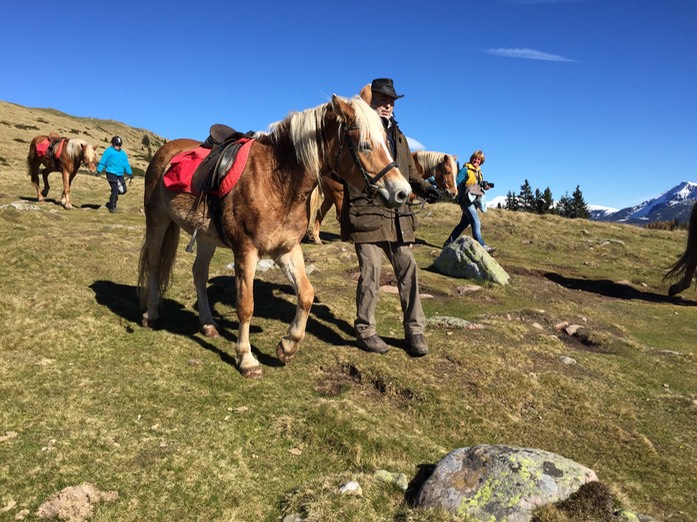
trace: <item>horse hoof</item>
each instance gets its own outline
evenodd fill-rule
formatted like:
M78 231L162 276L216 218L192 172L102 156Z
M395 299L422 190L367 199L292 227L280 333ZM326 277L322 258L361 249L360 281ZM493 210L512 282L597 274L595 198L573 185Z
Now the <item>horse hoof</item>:
M240 370L243 376L244 377L250 379L258 379L262 377L262 368L258 365L248 368L241 368Z
M215 325L207 324L206 325L202 325L201 330L201 331L204 335L205 336L211 338L218 338L220 335Z
M41 197L40 200L41 200L48 195L48 189L44 189L41 193Z
M69 210L73 208L73 206L72 205L68 203L69 204L65 204L64 207L67 210Z
M154 319L150 319L146 316L144 314L141 320L141 323L143 327L152 329L156 328L158 320Z
M284 364L288 364L294 357L296 353L298 348L298 344L284 337L278 343L276 352L279 360ZM288 347L286 350L286 345Z

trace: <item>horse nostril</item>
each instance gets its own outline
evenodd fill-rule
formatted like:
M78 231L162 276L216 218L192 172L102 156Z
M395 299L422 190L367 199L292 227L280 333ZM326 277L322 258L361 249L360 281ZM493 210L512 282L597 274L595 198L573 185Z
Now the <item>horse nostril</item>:
M399 191L396 195L396 201L400 203L404 202L407 198L408 197L408 193L405 191Z

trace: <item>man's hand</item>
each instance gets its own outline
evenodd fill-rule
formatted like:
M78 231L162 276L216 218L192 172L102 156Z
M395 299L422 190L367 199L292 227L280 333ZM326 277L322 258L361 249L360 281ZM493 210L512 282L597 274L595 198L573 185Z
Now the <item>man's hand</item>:
M428 203L433 203L438 202L441 198L441 194L437 188L433 186L431 186L427 189L426 193L425 198Z

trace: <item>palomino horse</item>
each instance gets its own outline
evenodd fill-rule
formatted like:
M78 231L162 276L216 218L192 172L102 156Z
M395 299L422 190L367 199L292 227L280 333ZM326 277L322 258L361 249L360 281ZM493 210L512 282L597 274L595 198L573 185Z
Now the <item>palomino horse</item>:
M335 205L337 221L340 217L343 199L343 183L332 174L323 179L320 185L312 192L308 205L309 224L306 236L310 241L316 244L321 244L319 233L322 221L331 207ZM431 151L417 151L412 154L418 172L423 179L434 178L437 187L453 198L457 195L456 179L457 171L457 156ZM411 201L415 196L412 192Z
M670 267L662 280L677 281L671 285L668 292L669 296L673 296L690 287L697 267L697 202L692 209L688 229L688 237L685 251L679 259Z
M51 136L39 135L32 139L27 160L28 172L31 178L32 185L36 188L37 201L42 202L49 192L48 174L56 170L62 173L63 191L60 202L66 209L71 209L70 192L71 184L81 164L85 164L90 172L95 173L97 160L96 151L97 145L93 146L84 140L80 139L70 139L52 135ZM40 191L39 178L39 170L41 166L45 167L41 172L44 188ZM53 142L52 153L50 158L45 152L49 142ZM37 150L44 150L43 154Z
M300 243L307 228L306 201L319 180L331 170L341 172L347 182L379 197L387 207L397 208L410 196L411 188L392 159L385 144L385 134L377 114L358 97L348 100L334 95L330 103L292 114L274 126L273 130L252 143L246 165L236 185L219 200L220 216L211 216L192 193L168 191L164 186L162 177L171 159L178 153L196 148L201 142L185 139L171 141L157 151L146 171L145 197L146 232L139 263L139 286L142 306L147 306L142 323L148 327L159 319L158 307L161 295L170 285L173 264L181 227L191 235L197 230L197 250L193 270L201 329L206 336L218 336L217 326L212 316L206 291L210 262L216 247L229 247L233 251L239 331L236 350L236 364L245 377L261 377L262 369L250 350L250 323L253 312L253 283L258 260L263 256L272 257L294 286L297 299L296 315L276 349L277 356L285 364L293 358L304 336L310 308L314 298L314 290L307 277ZM219 235L216 220L222 231Z

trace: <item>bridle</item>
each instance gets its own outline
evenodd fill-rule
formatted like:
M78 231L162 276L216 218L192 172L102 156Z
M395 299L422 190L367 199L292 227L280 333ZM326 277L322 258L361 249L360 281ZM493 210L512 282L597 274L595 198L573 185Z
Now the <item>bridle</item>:
M391 162L380 171L374 175L367 172L356 153L353 141L349 135L350 131L359 129L355 126L349 127L342 122L340 125L339 136L340 134L339 145L335 166L332 170L335 172L337 171L344 145L346 143L353 159L354 163L361 173L363 177L365 184L364 192L371 197L376 194L379 189L376 184L381 179L393 168L399 168L396 161Z

